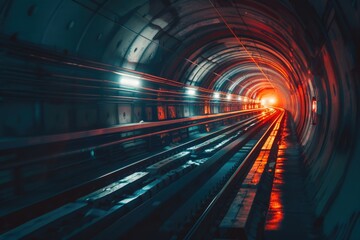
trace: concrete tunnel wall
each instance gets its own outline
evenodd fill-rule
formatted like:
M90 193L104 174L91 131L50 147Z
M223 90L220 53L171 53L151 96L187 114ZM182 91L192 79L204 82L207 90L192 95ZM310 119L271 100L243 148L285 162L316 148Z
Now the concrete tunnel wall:
M278 95L279 105L289 110L294 117L299 139L303 148L308 194L313 201L317 220L317 226L322 227L326 237L332 239L360 239L360 190L359 186L360 154L360 132L356 125L358 120L359 60L360 22L359 1L240 1L213 1L214 6L221 12L229 25L234 26L234 32L270 78L266 80L208 1L128 1L75 1L63 0L45 1L9 0L0 2L0 31L7 41L21 45L28 45L62 57L65 62L68 57L100 62L110 66L142 72L169 79L191 86L258 99L270 92ZM72 102L52 101L35 97L16 99L3 97L0 104L1 132L8 136L35 135L40 124L44 134L102 127L148 119L163 119L161 115L173 110L163 106L153 108L144 101L139 103L89 102L84 101ZM69 68L52 63L36 62L32 63L9 54L2 50L0 54L5 61L21 68L33 70L35 79L39 77L38 70L53 73L64 73L81 77L95 76L102 79L114 78L113 74ZM204 114L204 105L196 107L189 105L174 106L179 117ZM213 113L240 109L223 102L213 106ZM317 112L312 111L312 98L316 98ZM39 110L44 113L39 117Z

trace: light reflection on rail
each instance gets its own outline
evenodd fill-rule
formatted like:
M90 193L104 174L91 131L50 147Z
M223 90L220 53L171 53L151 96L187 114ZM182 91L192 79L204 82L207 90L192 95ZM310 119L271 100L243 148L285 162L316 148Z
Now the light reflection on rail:
M275 161L277 162L277 166L275 172L274 180L273 184L273 188L271 193L269 209L266 222L265 230L277 230L281 228L281 224L284 217L282 198L282 194L280 188L284 183L283 178L283 171L282 167L278 167L284 164L283 163L284 159L283 158L279 158Z

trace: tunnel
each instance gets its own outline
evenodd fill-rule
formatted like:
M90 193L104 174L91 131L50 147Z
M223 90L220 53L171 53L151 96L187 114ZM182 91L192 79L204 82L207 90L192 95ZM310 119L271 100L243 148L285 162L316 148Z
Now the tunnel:
M280 219L281 230L266 228L271 208L277 174L268 186L270 195L255 237L243 232L230 233L233 239L360 239L360 131L358 127L359 116L360 0L131 0L1 0L0 5L0 83L0 133L1 215L0 233L5 239L56 239L68 229L65 225L33 231L35 238L25 234L22 238L10 234L28 223L35 229L40 223L31 221L53 211L62 216L69 210L60 206L80 206L78 190L72 190L69 184L60 191L61 176L82 181L107 176L107 184L120 178L120 173L114 178L109 175L117 171L127 159L140 159L180 145L183 141L220 129L240 121L242 117L223 119L240 113L250 117L262 110L264 115L271 115L273 111L283 111L291 139L296 139L298 165L289 170L298 180L283 183L290 195L305 197L293 200L295 204L294 212L284 210L287 217ZM170 235L162 235L158 238L150 234L162 216L156 215L154 220L137 224L136 231L144 231L143 239L170 239ZM90 239L120 218L114 213L110 220L102 221L100 227L88 230L90 235L77 235L80 227L75 228L69 238ZM54 197L47 208L40 200L70 188L72 197ZM118 227L108 227L106 239L126 239L116 235ZM90 210L87 206L84 219L104 214L105 210ZM104 187L98 181L92 180L92 189ZM95 167L97 172L87 178L82 176ZM309 207L309 213L298 213L304 204ZM30 206L36 214L20 212ZM306 233L298 233L304 224L309 226ZM77 226L83 220L66 220ZM185 235L176 235L172 239L182 239ZM70 219L79 219L79 214L73 214ZM132 230L129 240L138 234ZM199 234L200 239L214 238ZM143 171L138 167L130 173ZM287 143L284 149L295 147ZM183 197L179 202L186 202L187 198ZM171 212L169 205L164 211Z

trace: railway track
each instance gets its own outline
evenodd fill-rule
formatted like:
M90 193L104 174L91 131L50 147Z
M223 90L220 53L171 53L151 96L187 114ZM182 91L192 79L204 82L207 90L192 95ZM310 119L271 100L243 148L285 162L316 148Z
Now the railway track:
M128 126L120 126L99 131L84 132L58 136L47 136L34 139L19 139L14 146L22 147L13 152L11 148L1 149L0 154L1 165L0 170L0 176L2 180L0 184L0 200L3 207L0 208L0 233L59 206L74 198L114 181L126 174L141 168L143 163L149 164L175 154L191 145L201 141L206 141L216 135L236 127L239 122L262 112L263 110L247 111L219 114L166 121L161 124L167 126L162 129L167 134L178 131L186 131L188 137L177 143L176 146L155 149L148 149L144 152L143 147L123 145L133 143L132 137L147 139L144 135L153 134L156 138L156 133L162 125L158 123L145 123ZM191 135L190 128L205 128L209 128L206 133ZM160 140L155 138L145 140L153 145ZM92 187L77 188L82 183ZM59 197L55 196L57 192L65 192ZM101 133L98 140L93 140L99 132ZM51 149L51 155L46 155L47 149ZM51 199L51 204L46 204L46 199ZM54 145L58 137L59 146ZM29 209L25 215L23 209ZM1 144L2 148L7 144ZM9 139L9 143L14 141Z
M268 202L270 197L278 147L277 141L280 139L281 127L285 118L285 112L283 112L275 120L256 143L242 162L208 204L198 214L190 228L184 229L182 237L184 239L212 238L231 239L258 239L259 235L262 231L265 214L268 208Z
M271 112L259 114L223 129L212 133L202 138L189 141L174 148L140 160L100 177L76 186L37 203L2 217L1 222L8 224L1 238L19 239L23 238L50 239L74 239L87 238L110 239L124 237L138 239L151 235L159 238L180 237L191 238L197 234L202 234L200 230L208 216L210 210L200 213L205 209L212 209L218 201L222 198L218 193L227 192L224 186L228 188L232 186L232 182L244 177L251 168L254 158L264 144L271 145L265 141L271 137L274 143L276 138L272 130L280 124L283 114L282 110L277 109ZM43 209L36 213L35 209ZM192 226L197 228L188 228Z

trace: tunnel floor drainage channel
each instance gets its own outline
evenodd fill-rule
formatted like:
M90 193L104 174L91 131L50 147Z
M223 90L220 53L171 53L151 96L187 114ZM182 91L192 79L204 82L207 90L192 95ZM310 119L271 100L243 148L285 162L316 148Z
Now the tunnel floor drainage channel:
M297 139L293 120L290 115L287 115L284 128L281 135L276 164L275 173L271 195L269 209L266 218L264 236L264 240L299 239L319 239L319 233L313 228L314 218L310 202L307 198L305 190L304 174L302 164L301 148Z

